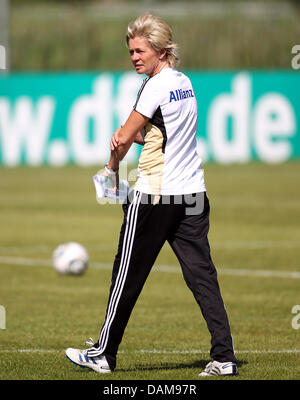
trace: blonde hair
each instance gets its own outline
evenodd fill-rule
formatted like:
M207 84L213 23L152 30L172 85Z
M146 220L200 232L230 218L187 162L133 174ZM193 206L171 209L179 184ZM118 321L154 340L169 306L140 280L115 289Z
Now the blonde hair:
M145 14L141 15L133 22L128 25L126 37L126 43L128 48L129 44L129 40L138 37L142 37L147 40L154 50L159 51L166 49L166 57L169 64L171 68L175 68L179 63L178 48L177 44L173 42L172 31L168 24L161 18L150 13Z

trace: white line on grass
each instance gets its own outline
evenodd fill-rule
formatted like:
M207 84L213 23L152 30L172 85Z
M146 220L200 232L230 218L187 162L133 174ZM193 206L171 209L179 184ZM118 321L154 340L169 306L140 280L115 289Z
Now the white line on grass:
M296 240L267 240L255 241L245 240L243 241L227 241L215 242L211 241L211 247L217 249L255 249L276 248L300 248L300 242Z
M172 351L164 350L158 350L154 349L152 350L140 350L136 352L138 352L152 354L204 354L209 353L209 351L199 350L170 350ZM300 353L300 349L284 349L282 350L237 350L233 351L236 353L243 354L271 354L292 353Z
M148 350L142 349L140 350L129 351L123 350L119 351L120 354L136 353L151 354L209 354L209 350L200 350L196 349L186 350L166 350L150 349ZM240 354L296 354L300 353L300 349L290 349L268 350L260 350L254 349L256 350L235 350L235 353ZM0 349L0 353L35 353L39 354L48 353L61 353L65 350L49 349L4 349Z
M300 248L300 240L262 240L258 241L244 240L237 241L231 240L223 241L211 241L211 247L215 249L254 249L277 248ZM29 252L52 252L54 249L54 247L49 245L17 245L19 246L11 245L5 246L0 246L0 251L3 252L24 253ZM116 243L109 242L111 243L90 244L87 246L89 249L108 250L116 249Z
M63 350L45 349L15 349L7 350L9 349L1 350L0 348L0 353L57 353L62 351Z
M258 277L284 278L295 279L300 279L300 271L288 271L272 270L240 269L238 268L234 269L220 268L217 272L221 275L237 276ZM25 266L33 266L52 267L52 261L48 259L40 259L20 257L8 256L0 256L0 264L20 265ZM159 272L176 273L181 273L181 270L179 266L163 265L154 265L153 271ZM112 263L107 263L91 262L90 265L91 268L102 269L112 269Z
M272 277L298 279L300 278L300 272L296 271L287 271L265 270L258 270L252 269L254 270L246 269L236 269L218 268L218 273L221 275L239 276L266 277ZM175 266L160 265L155 267L154 270L165 272L181 272L180 268Z
M52 261L50 260L43 259L27 258L23 257L7 256L0 256L0 263L3 264L19 265L28 266L44 266L48 267L52 266Z

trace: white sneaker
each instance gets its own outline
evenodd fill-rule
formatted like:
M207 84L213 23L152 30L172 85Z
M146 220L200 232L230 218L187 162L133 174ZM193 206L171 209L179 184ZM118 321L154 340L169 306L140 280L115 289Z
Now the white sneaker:
M200 376L230 376L237 375L237 366L235 363L231 362L223 362L223 363L216 361L212 361L207 364L205 368L199 375Z
M73 362L74 366L78 365L82 368L86 367L90 368L99 373L108 373L112 372L107 361L105 356L101 355L96 357L89 357L87 354L88 350L83 350L71 348L66 349L66 356L69 361L69 362Z

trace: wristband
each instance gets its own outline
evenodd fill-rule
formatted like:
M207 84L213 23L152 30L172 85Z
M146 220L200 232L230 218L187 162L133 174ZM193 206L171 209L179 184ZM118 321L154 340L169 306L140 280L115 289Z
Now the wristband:
M115 176L117 174L118 170L115 171L109 168L107 163L105 166L105 170L108 175L111 176Z

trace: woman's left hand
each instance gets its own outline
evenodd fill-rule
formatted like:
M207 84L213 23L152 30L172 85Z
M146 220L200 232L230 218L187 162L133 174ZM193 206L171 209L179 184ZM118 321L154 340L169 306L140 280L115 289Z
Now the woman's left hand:
M111 151L117 150L115 149L118 147L119 141L119 134L120 130L124 127L123 126L122 124L120 129L119 127L114 133L111 139L110 146Z

